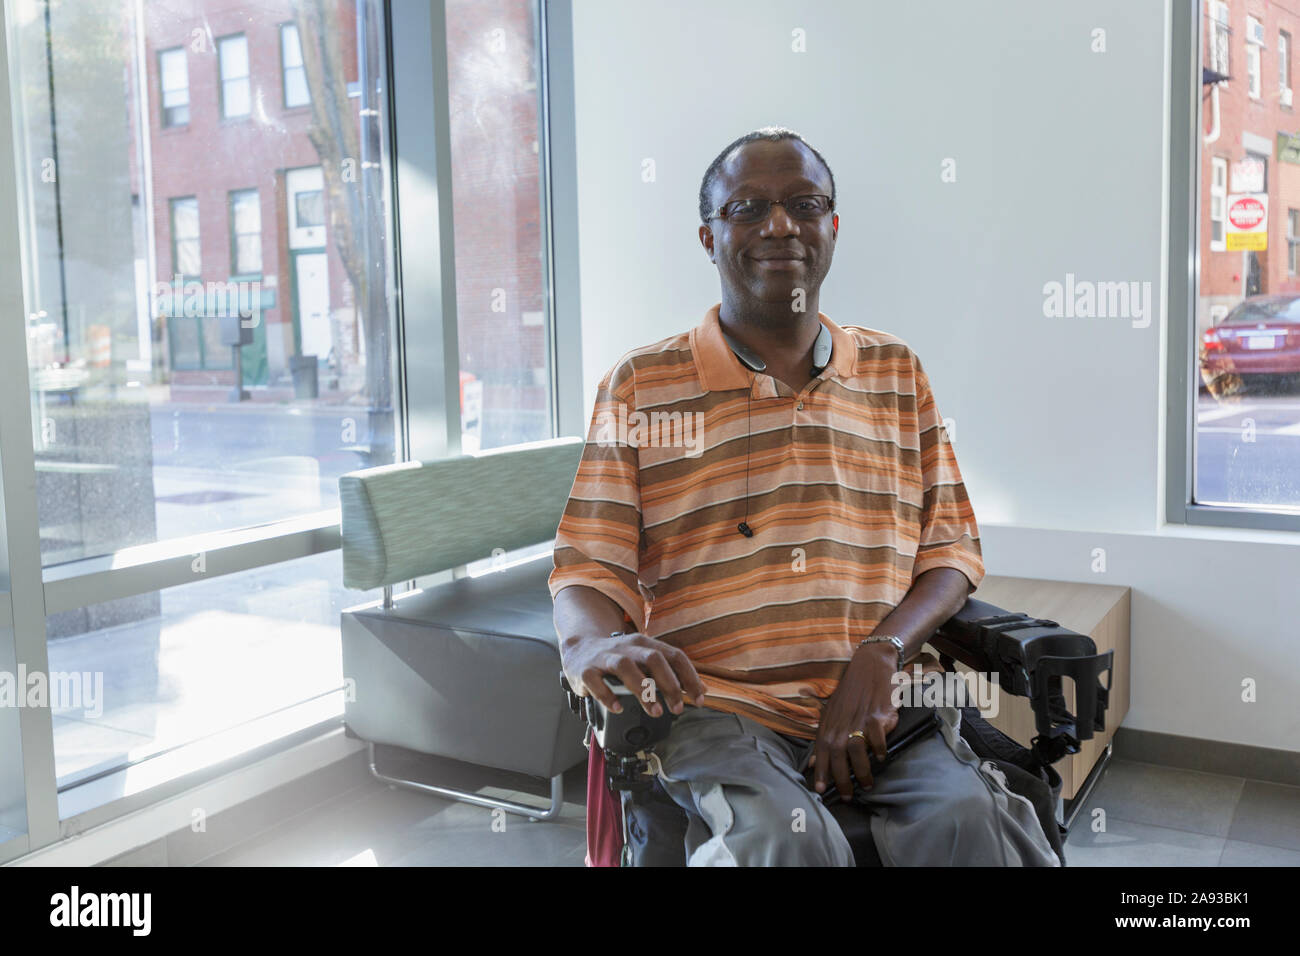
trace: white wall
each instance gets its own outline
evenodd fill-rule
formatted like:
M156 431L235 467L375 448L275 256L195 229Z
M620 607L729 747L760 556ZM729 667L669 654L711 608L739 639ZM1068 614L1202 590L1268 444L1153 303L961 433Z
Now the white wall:
M584 384L589 416L597 381L624 351L691 327L719 297L716 271L697 243L696 195L703 170L725 143L758 125L779 124L797 129L824 153L836 175L841 223L836 259L822 294L822 309L837 322L886 329L909 340L929 370L943 414L955 420L957 453L981 524L988 573L1122 584L1133 587L1133 700L1126 727L1300 751L1300 534L1227 532L1162 526L1162 204L1168 74L1168 6L1156 0L1091 0L1086 4L1045 4L1034 0L897 2L740 0L671 0L652 5L610 0L573 0ZM1051 319L1043 315L1043 285L1070 274L1092 281L1150 281L1156 314L1146 329L1127 319ZM1241 679L1258 681L1258 702L1241 703ZM1107 572L1090 570L1095 547L1107 548ZM941 182L941 162L956 159L957 182ZM806 53L791 51L795 29L806 31ZM1096 28L1105 29L1105 53L1092 52ZM655 182L641 181L646 158L655 160Z

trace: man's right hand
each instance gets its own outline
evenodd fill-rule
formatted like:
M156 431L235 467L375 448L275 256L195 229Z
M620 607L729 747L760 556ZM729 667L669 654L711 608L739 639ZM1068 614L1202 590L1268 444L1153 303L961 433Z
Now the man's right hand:
M640 633L630 633L613 636L571 636L560 641L562 665L571 686L579 696L591 695L612 711L621 712L621 704L603 679L607 676L616 678L636 694L645 712L654 718L660 716L663 710L658 700L661 694L673 714L682 714L685 703L703 705L704 687L691 661L681 650ZM658 693L644 693L651 687Z

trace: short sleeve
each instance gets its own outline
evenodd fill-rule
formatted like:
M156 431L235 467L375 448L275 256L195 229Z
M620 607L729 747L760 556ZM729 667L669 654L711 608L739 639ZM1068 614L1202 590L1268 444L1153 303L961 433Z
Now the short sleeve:
M595 589L619 605L638 631L646 626L646 605L638 585L641 532L641 514L638 449L619 439L626 436L619 426L634 409L634 384L632 370L625 364L614 367L600 383L588 436L569 499L557 531L554 552L554 569L548 581L553 599L563 588L578 585Z
M913 581L926 571L938 567L951 567L963 572L970 582L968 593L977 588L985 573L976 520L957 462L953 446L934 399L928 378L917 359L916 387L923 497L921 534L912 574Z

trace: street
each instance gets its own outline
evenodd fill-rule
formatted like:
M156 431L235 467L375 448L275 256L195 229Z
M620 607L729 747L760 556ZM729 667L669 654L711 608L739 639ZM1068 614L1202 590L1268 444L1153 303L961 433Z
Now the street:
M1246 394L1233 402L1221 402L1203 395L1198 402L1195 462L1195 499L1198 503L1295 507L1300 507L1300 395Z

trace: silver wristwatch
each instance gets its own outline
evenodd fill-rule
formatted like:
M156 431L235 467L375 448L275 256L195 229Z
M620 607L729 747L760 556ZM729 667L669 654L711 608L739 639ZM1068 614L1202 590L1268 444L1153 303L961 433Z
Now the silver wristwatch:
M896 670L902 671L904 662L904 646L900 638L896 636L871 636L860 641L859 647L870 644L884 643L888 642L893 644L897 650L898 657Z

